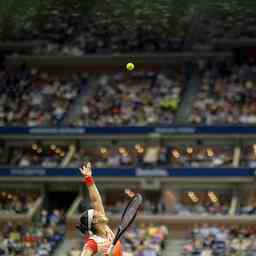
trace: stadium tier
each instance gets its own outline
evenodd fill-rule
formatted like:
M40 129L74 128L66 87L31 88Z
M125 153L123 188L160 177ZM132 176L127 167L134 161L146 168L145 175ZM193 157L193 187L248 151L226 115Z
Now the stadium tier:
M26 0L20 1L0 1L0 256L224 256L256 256L256 245L256 84L256 2L249 0L179 0L132 1L80 0ZM124 231L111 252L109 252L117 230Z
M28 53L42 55L64 55L81 56L89 54L100 54L144 52L159 52L178 51L184 48L189 49L212 48L216 43L226 41L231 42L235 39L241 40L254 39L256 34L254 12L256 7L253 1L236 1L228 0L224 2L220 0L216 1L210 0L203 2L183 0L178 2L161 0L155 1L148 1L147 5L142 1L128 3L120 1L89 1L85 3L81 1L74 1L53 3L49 0L35 1L32 7L29 1L22 5L14 2L8 6L2 6L2 22L10 24L1 29L0 39L4 42L11 42L15 41L22 42L31 40L39 42L32 48L27 48ZM8 20L6 12L13 18Z

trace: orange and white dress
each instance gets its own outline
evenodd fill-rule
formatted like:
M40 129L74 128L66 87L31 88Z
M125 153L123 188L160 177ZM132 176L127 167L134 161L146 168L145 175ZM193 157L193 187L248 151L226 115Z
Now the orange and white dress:
M94 254L100 254L98 255L108 256L108 250L114 238L114 234L111 230L110 227L107 232L107 237L105 238L98 236L94 234L90 235L90 236L85 238L85 243L84 247L87 249L91 250ZM113 256L122 256L122 250L120 241L118 241L115 246L112 253Z

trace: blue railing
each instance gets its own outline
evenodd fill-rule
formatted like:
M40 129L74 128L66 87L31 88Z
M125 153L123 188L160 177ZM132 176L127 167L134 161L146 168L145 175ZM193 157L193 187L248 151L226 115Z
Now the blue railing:
M256 127L240 126L158 126L154 126L133 127L125 126L123 127L56 127L52 128L40 127L0 127L0 134L20 134L43 135L58 135L62 134L77 135L89 134L100 135L111 135L126 134L130 135L141 134L149 134L153 133L164 134L256 134Z
M256 177L256 169L250 168L173 168L169 169L161 168L150 169L142 168L94 168L94 176L111 177L172 177ZM12 176L21 177L47 177L45 176L54 177L58 176L67 177L79 177L80 175L78 168L23 168L0 168L0 177L14 177Z

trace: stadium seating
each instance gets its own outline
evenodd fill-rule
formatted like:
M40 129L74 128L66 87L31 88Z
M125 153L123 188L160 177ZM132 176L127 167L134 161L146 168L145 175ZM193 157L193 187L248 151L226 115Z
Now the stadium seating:
M2 230L1 237L2 237L0 245L0 255L4 256L7 255L37 255L50 256L59 243L63 240L65 232L65 226L63 221L63 217L58 209L48 213L47 211L43 210L40 214L38 219L32 226L26 225L20 225L10 222L5 224Z
M159 72L134 72L130 75L123 73L104 73L87 77L80 74L51 74L35 69L29 69L25 64L16 68L7 65L1 71L0 125L17 126L57 126L61 125L78 126L113 126L122 125L135 126L158 125L168 125L176 123L177 113L181 106L182 100L186 92L184 67L170 68L169 72L163 69ZM193 124L205 124L209 125L218 124L255 124L255 93L253 89L255 81L255 66L249 63L245 63L239 66L235 63L229 64L220 63L215 65L207 65L201 75L201 88L198 94L193 100L193 109L187 121Z
M255 38L256 34L255 25L255 17L253 13L255 7L255 3L247 1L242 3L237 1L216 1L209 1L205 2L201 8L204 13L201 14L200 20L197 25L197 31L201 31L200 32L197 37L199 44L204 45L210 45L214 42L221 40L230 40L230 42L235 39L250 39Z
M65 55L82 56L88 54L122 53L143 52L165 52L182 49L185 45L190 48L194 45L212 46L219 39L243 39L254 38L256 34L254 12L255 4L250 1L239 2L230 0L226 1L208 1L200 4L196 1L183 0L179 2L158 0L160 1L149 1L145 7L143 0L128 4L124 1L103 1L100 5L93 1L86 3L78 2L68 5L61 1L54 5L47 1L38 1L31 9L28 2L23 8L17 4L16 8L8 8L14 26L7 26L6 30L1 31L0 40L36 40L45 42L33 49L32 54ZM22 13L24 18L19 18ZM47 15L48 19L44 19Z
M251 256L255 254L256 250L255 229L251 228L243 228L235 227L228 229L223 226L220 227L216 226L210 226L207 224L205 224L201 227L195 228L190 236L191 242L185 245L183 255L189 256L196 255L225 255L229 256L234 255L242 255Z
M153 72L135 72L130 75L124 73L108 74L101 74L91 78L86 95L82 97L80 111L73 115L68 122L69 125L79 126L88 125L106 126L113 125L136 125L141 126L151 124L170 124L174 122L176 113L180 102L184 84L184 74L179 74L175 69L170 71L157 73Z
M41 72L36 69L29 69L25 64L20 67L14 68L15 67L6 66L0 70L1 81L0 91L1 89L0 104L0 126L50 126L57 125L61 121L77 95L80 87L83 83L82 78L76 75L67 78L56 75L50 75L46 72Z
M230 66L219 64L211 66L205 70L201 77L201 90L194 100L193 109L190 121L195 124L205 124L209 125L220 124L245 124L249 125L255 123L255 92L254 88L255 80L255 73L254 71L255 67L253 64L245 63L242 65L238 66L234 64Z

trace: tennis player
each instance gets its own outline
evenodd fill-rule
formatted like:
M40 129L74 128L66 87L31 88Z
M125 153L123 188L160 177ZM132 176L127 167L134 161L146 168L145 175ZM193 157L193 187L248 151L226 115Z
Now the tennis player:
M85 236L84 247L81 256L89 256L97 254L105 256L109 255L108 254L108 250L114 238L114 234L108 225L108 219L106 216L104 208L100 194L95 184L94 180L92 176L92 170L91 163L89 162L80 169L81 173L84 177L84 182L88 188L92 209L87 210L81 215L80 219L80 223L77 227ZM122 256L122 250L120 241L118 241L113 250L111 255L116 256ZM124 190L129 197L133 197L134 193L129 190Z

